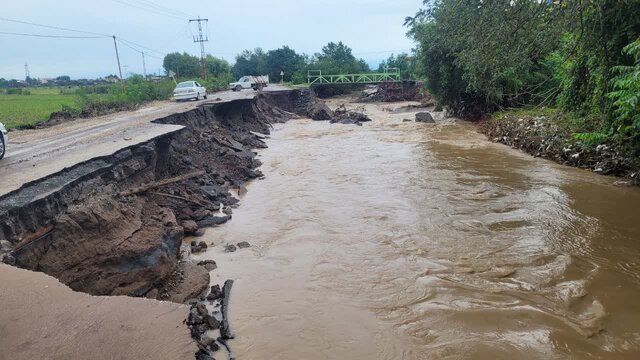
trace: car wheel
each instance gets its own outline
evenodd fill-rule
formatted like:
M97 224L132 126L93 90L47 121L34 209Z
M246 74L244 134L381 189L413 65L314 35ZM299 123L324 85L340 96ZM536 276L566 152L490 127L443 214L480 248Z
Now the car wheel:
M0 136L0 159L2 159L4 157L6 148L5 146L4 139L1 133Z
M207 94L205 93L206 94L202 97L205 99L207 99Z
M236 85L236 88L235 86L234 90L239 92L240 90L241 92L242 88L240 85Z

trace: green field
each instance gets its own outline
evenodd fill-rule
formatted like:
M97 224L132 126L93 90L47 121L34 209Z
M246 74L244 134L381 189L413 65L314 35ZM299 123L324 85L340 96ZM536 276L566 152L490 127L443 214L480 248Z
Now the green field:
M0 93L0 121L9 129L14 128L19 126L32 125L44 120L47 120L52 112L58 111L62 110L63 105L71 106L75 105L76 97L73 93L73 89L62 89L66 94L61 94L61 88L30 88L25 90L30 91L31 95L8 95L4 92Z

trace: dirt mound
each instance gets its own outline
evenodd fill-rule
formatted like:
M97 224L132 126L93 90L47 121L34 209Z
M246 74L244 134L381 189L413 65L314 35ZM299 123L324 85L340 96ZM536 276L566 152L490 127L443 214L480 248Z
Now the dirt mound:
M362 125L362 122L367 122L372 120L364 113L364 109L361 111L353 111L347 110L344 104L343 104L334 111L334 115L330 122L332 123L351 124Z
M373 86L369 87L363 91L357 102L389 102L412 101L419 101L424 103L424 106L432 106L433 104L430 97L422 92L422 83L417 81L405 81L401 82L386 82Z

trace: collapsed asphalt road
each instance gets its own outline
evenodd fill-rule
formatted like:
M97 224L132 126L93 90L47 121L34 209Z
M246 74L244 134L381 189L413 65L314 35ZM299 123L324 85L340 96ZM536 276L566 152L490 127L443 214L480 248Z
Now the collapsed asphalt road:
M174 114L187 112L205 103L219 103L239 99L251 99L257 94L253 91L244 91L240 92L226 91L209 95L209 100L184 102L179 103L170 101L154 102L135 111L120 112L104 116L86 119L78 119L59 124L55 126L41 129L14 131L10 132L10 141L5 159L0 160L0 196L15 190L24 184L53 174L65 168L93 158L110 155L121 149L145 142L156 137L179 130L180 126L155 124L151 121ZM281 91L286 89L273 83L263 92Z

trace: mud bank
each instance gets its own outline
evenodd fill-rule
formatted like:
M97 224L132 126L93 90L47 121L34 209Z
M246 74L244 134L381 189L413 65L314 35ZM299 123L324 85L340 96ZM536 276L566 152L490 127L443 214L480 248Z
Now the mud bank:
M300 114L306 117L316 98L306 90L263 94L253 99L244 99L214 104L205 104L197 109L156 120L156 123L182 125L182 129L139 145L124 149L110 156L90 160L29 184L0 198L0 223L1 257L5 263L49 274L75 290L95 295L122 295L145 296L182 303L208 287L208 270L181 260L181 245L185 235L201 235L199 228L213 226L226 222L231 216L231 207L238 201L228 191L262 175L256 168L260 165L252 149L265 147L263 134L268 134L272 123L284 121ZM181 285L185 279L200 279L186 289ZM200 246L182 251L203 250Z
M631 157L616 144L612 142L595 146L586 144L573 140L570 133L560 128L544 116L533 117L529 116L520 117L508 116L497 120L488 120L479 124L478 128L482 133L486 134L491 141L498 142L526 152L534 156L549 159L565 165L586 169L604 175L610 175L627 178L633 184L640 184L640 158Z

